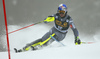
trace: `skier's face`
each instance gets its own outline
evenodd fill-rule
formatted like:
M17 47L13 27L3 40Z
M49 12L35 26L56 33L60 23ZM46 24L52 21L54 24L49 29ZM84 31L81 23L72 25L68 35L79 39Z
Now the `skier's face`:
M59 13L60 17L64 17L65 15L65 11L61 11L63 10L59 11Z
M60 16L60 17L64 17L66 15L61 13Z

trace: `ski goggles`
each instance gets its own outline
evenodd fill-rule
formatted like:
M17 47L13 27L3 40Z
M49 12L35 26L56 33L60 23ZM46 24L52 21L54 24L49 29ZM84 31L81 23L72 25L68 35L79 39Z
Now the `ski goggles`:
M59 10L59 14L65 14L65 11L61 10Z

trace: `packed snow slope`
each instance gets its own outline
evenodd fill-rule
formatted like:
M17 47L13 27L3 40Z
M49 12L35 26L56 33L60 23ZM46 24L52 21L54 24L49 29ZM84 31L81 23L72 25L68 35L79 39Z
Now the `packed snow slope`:
M100 59L100 42L92 44L78 45L71 45L69 46L65 45L67 46L57 47L53 47L40 50L34 51L30 51L19 53L15 53L11 51L11 59ZM1 52L0 55L0 59L7 59L8 55L7 57L7 52Z
M51 27L46 26L48 25L42 24L38 24L40 25L35 25L26 29L21 30L17 32L10 34L9 35L10 50L12 51L10 51L11 55L11 59L100 59L100 41L97 39L99 39L99 35L95 35L94 38L94 40L89 40L91 39L87 36L85 36L85 39L83 35L82 37L80 33L80 39L83 41L89 42L87 41L96 42L92 44L87 44L75 45L74 43L74 39L73 32L69 30L69 33L67 33L66 38L62 41L61 42L66 46L63 46L59 43L55 41L56 42L54 42L50 45L46 47L41 49L42 50L30 51L32 50L25 52L19 53L15 53L13 49L13 48L17 48L18 49L23 48L26 44L31 42L37 39L42 37L45 33L49 31ZM24 27L25 26L20 26L10 25L9 27L8 25L9 31L10 32L17 29ZM0 52L0 59L8 59L8 53L6 52Z

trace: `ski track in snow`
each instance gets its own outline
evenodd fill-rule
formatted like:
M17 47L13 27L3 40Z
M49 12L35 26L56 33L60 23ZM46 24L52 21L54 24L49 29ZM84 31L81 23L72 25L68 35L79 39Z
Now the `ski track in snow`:
M37 26L30 27L26 29L21 30L17 32L10 34L9 33L9 38L11 53L10 51L11 55L11 59L30 59L28 58L35 59L100 59L100 41L97 42L92 44L86 44L78 45L74 45L73 41L75 41L71 38L73 38L72 35L74 34L68 35L67 34L67 38L65 38L62 42L67 46L62 46L62 45L56 42L54 42L50 45L49 46L44 48L40 50L33 51L29 51L20 53L14 53L13 48L15 48L15 47L19 49L24 47L26 44L31 42L37 39L42 37L45 33L49 31L51 27L47 27L47 25L42 25L42 23L40 27L40 25L35 25ZM0 52L0 59L8 59L8 52ZM19 26L14 26L10 25L9 27L8 25L9 31L10 32L17 29L22 28ZM97 39L96 40L98 39L99 35L97 36L97 35L93 37ZM67 39L69 40L64 40Z

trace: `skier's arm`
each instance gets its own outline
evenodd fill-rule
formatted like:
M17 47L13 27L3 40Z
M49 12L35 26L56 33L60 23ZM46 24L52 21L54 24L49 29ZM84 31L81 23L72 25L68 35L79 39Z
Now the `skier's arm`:
M69 25L70 23L70 28L73 30L75 38L76 37L80 36L79 35L79 33L73 22L73 21L70 17Z
M73 22L73 21L70 17L70 23L69 21L70 25L70 26L74 33L75 39L75 44L81 44L81 42L79 38L79 33Z

